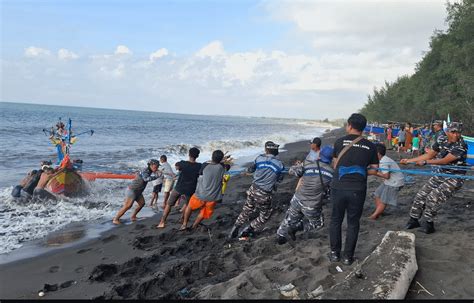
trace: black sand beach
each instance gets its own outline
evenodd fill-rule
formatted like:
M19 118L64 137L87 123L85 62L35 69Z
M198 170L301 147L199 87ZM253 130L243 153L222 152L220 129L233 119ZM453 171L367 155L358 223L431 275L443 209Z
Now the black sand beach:
M212 299L281 299L279 287L291 283L298 289L300 299L309 298L308 294L320 287L327 289L344 278L356 263L351 266L330 263L325 255L329 251L328 224L330 213L330 203L324 206L326 225L322 230L304 235L298 234L296 240L280 246L275 243L275 232L283 217L293 194L297 179L286 176L274 197L274 211L265 231L257 238L246 241L227 241L226 237L242 207L251 180L251 176L236 176L231 178L223 203L217 207L214 216L196 231L178 231L179 212L173 211L165 230L154 229L161 215L139 221L134 224L120 226L106 232L99 237L76 246L54 251L48 254L0 266L0 299L38 299L38 292L48 283L51 290L45 293L44 299L172 299L189 298ZM472 219L473 198L468 196L465 189L474 187L473 181L467 181L462 191L443 206L435 225L437 232L428 236L415 230L417 259L419 268L406 297L412 299L465 299L474 298L474 253L474 223ZM361 261L373 251L388 230L402 230L408 218L408 211L415 193L427 178L417 176L415 184L405 186L401 192L398 208L389 208L383 217L374 222L367 218L373 210L373 192L381 180L374 177L369 177L369 188L361 223L361 229L355 257ZM308 142L299 142L286 145L280 156L286 166L305 156L309 149ZM344 131L340 129L326 134L322 144L332 144ZM389 152L389 156L398 161L397 153ZM335 266L341 267L343 272L339 273Z

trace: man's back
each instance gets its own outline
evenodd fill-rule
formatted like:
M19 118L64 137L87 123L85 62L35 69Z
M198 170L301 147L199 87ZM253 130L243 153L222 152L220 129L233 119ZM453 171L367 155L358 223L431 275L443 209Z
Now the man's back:
M200 175L198 181L195 194L200 200L207 201L217 201L222 199L222 182L225 171L224 166L219 163L204 163L201 167Z
M253 182L256 186L265 191L270 192L273 190L274 186L277 181L281 180L282 174L284 167L283 163L275 156L268 154L263 154L258 156L255 160L253 165L249 169L249 171L254 172L254 180Z
M329 184L332 179L334 170L327 164L323 162L319 162L319 169L316 161L305 161L303 166L301 170L297 175L302 177L301 183L294 195L301 201L320 202L320 195L323 190L323 184L326 186ZM321 178L323 183L322 185L321 183Z
M176 191L182 194L191 195L195 192L200 169L202 164L197 162L181 161L178 164L180 171L180 175L178 179L176 187L175 186Z
M339 161L334 173L334 177L331 184L331 188L342 189L350 189L352 190L365 189L367 185L367 167L371 164L378 164L379 162L375 145L367 139L363 138L349 149L342 157ZM337 139L334 145L334 161L336 161L344 147L350 144L359 135L347 135L347 136Z

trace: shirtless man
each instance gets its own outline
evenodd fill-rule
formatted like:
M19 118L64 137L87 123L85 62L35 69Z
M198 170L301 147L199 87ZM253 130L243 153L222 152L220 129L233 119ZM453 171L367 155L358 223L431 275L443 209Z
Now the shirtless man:
M53 176L55 173L54 169L50 166L44 164L41 168L43 172L37 185L33 192L33 198L44 200L57 200L57 197L53 194L44 189L45 188L48 182Z

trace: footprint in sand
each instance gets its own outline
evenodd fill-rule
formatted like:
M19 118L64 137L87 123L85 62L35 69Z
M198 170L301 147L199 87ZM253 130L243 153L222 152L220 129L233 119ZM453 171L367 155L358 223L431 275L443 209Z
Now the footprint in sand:
M118 236L114 234L111 235L106 237L100 240L104 243L107 243L114 240L118 238Z
M49 272L51 273L55 273L59 271L60 267L58 266L53 266L49 268Z
M77 268L74 270L76 273L82 273L84 270L85 269L81 266Z
M88 248L86 249L82 249L78 251L77 250L77 254L82 254L87 252L91 250L92 250L92 248Z

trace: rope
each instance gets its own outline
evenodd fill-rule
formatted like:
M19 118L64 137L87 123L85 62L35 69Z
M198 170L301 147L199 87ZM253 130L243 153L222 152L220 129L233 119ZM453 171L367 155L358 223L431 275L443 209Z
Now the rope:
M436 176L448 178L453 178L469 180L474 180L474 176L460 175L454 174L440 173L434 172L430 169L429 171L420 169L413 170L405 169L395 169L379 168L375 169L370 167L369 169L382 171L393 172L399 172L407 174L419 175L430 176ZM246 171L244 168L239 170L233 170L226 172L231 176L240 174ZM457 166L442 166L436 165L437 168L443 168L454 167L457 169L461 167ZM287 174L289 169L286 169L281 172Z
M470 166L468 165L464 166L456 165L442 165L430 164L426 164L425 167L438 168L447 168L461 170L468 170L466 171L473 170L474 168L474 166ZM401 164L400 161L395 161L396 163ZM420 169L423 170L428 170L426 169ZM409 163L412 164L414 163ZM403 163L402 165L404 165Z
M399 172L409 174L417 175L436 176L448 178L453 178L469 180L474 180L474 176L461 175L451 174L441 173L431 172L416 170L409 170L399 169L401 170L395 169L379 168L375 169L373 168L369 168L369 169L382 171L395 172Z

